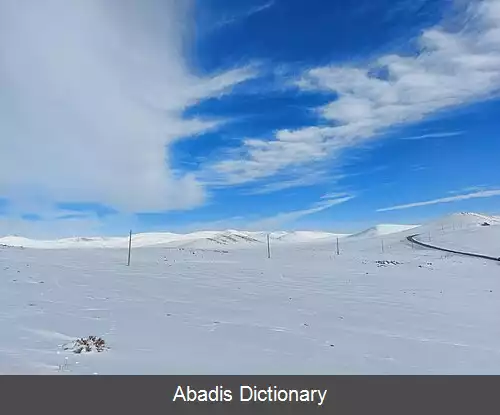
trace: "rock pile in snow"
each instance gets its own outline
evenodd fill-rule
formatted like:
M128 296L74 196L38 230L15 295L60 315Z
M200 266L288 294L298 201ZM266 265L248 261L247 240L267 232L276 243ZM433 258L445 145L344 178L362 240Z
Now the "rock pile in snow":
M378 260L374 262L376 263L378 267L383 267L393 265L400 265L401 263L396 261L390 260Z
M99 337L94 336L90 336L87 338L80 338L68 344L64 345L64 350L69 350L77 354L95 352L101 352L109 348L108 347L103 339Z

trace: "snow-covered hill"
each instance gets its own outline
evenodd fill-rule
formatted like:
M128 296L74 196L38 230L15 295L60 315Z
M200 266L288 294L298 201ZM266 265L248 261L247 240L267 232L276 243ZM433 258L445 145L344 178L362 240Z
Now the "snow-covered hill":
M368 238L375 237L397 233L402 232L418 227L418 225L409 225L387 224L381 224L367 229L363 231L349 236L349 238Z
M449 215L417 225L380 224L355 234L350 235L347 239L362 239L388 237L398 238L413 234L437 234L446 231L451 231L475 228L483 226L491 226L500 225L500 217L470 212L462 212Z
M150 247L154 246L177 247L186 247L204 249L227 247L248 247L266 242L268 232L249 232L234 230L224 231L203 231L186 234L166 233L141 233L133 235L132 241L133 247ZM30 248L49 249L94 248L126 248L128 244L128 237L80 237L55 240L36 240L15 236L0 237L0 244L11 246ZM302 243L337 236L342 237L346 235L322 232L302 231L294 231L292 232L275 232L269 234L272 241L279 243Z
M442 230L455 230L467 228L472 228L486 224L491 225L500 225L500 217L470 212L461 212L442 217L428 222L422 225L421 230L433 230L437 231Z
M340 234L325 232L298 231L293 232L285 232L283 235L277 236L274 239L278 241L293 242L295 243L317 241L337 237L342 238L348 236L347 234Z
M500 224L500 217L483 215L476 213L465 212L450 215L421 225L380 224L351 235L316 231L285 231L268 233L272 244L305 244L332 243L338 238L348 238L343 243L352 240L386 238L392 235L396 238L400 235L405 235L411 233L433 233L445 230L456 230L479 226L487 223L491 225ZM196 249L218 249L222 247L229 249L249 248L266 243L268 232L258 232L231 230L221 231L202 231L185 234L163 232L153 233L139 233L133 235L132 244L134 248L157 247L166 247L173 248L180 247ZM128 237L78 237L55 240L36 240L15 236L0 237L0 245L4 245L29 248L48 249L97 248L128 248Z

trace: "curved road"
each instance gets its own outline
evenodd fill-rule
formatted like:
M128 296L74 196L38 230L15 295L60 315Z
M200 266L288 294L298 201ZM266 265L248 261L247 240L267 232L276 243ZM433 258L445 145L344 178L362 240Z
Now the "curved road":
M415 234L413 235L409 236L408 235L407 240L420 246L445 252L455 253L456 254L485 259L500 262L500 257L497 258L480 254L471 253L452 250L434 246L419 241L414 238L420 234Z

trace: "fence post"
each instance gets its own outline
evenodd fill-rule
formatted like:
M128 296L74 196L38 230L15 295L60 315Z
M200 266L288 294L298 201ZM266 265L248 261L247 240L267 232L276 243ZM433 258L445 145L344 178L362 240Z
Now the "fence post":
M337 255L340 255L339 244L339 239L337 236L336 241L336 251Z
M128 257L127 266L130 266L131 254L131 250L132 234L132 230L130 230L129 237L128 253Z
M271 235L267 234L267 243L268 259L272 258L271 257L270 248L270 236Z

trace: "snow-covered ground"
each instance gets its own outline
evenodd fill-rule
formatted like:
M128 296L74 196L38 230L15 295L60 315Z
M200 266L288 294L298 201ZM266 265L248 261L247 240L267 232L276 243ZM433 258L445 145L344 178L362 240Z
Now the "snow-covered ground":
M500 225L500 218L484 218L484 216L474 216L470 214L453 215L454 218L460 218L453 224L448 223L442 224L439 222L423 227L419 239L425 243L458 251L463 251L471 253L477 253L494 257L500 258L500 226L490 226L492 225ZM484 224L486 223L491 224L489 226Z
M445 247L469 249L474 252L490 254L500 245L500 227L490 218L491 226L478 226L485 218L468 214L454 216L422 226L390 234L339 239L340 256L336 254L337 235L327 234L316 237L300 234L287 238L276 234L271 243L272 258L268 260L264 234L242 234L255 241L236 237L230 232L224 243L210 241L222 233L206 233L197 238L186 239L182 244L165 241L165 234L143 235L143 240L160 239L162 245L140 247L140 238L135 239L131 267L126 266L127 250L122 248L52 249L0 247L0 373L129 374L500 374L500 263L414 247L405 240L408 234L419 234L424 242L431 232L432 243ZM71 353L63 345L89 335L101 336L110 348L100 353ZM108 247L110 238L102 238Z

